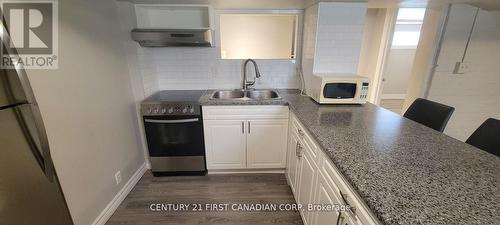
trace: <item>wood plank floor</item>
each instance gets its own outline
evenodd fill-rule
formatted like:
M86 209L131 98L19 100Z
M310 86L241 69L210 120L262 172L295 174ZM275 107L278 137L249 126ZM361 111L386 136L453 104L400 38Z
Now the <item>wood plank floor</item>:
M241 203L246 204L280 204L295 203L290 189L283 174L233 174L198 176L166 177L155 177L148 171L133 189L106 224L111 225L157 225L161 224L216 225L266 225L270 224L291 225L301 225L302 221L297 211L260 211L246 212L227 210L229 211L205 211L201 212L191 211L175 211L171 210L161 211L150 211L150 205L156 203L171 204L182 203L190 204L197 203L202 204L204 209L205 203L229 203L229 205Z
M380 102L380 106L385 108L396 113L401 114L402 114L402 110L405 99L382 99Z

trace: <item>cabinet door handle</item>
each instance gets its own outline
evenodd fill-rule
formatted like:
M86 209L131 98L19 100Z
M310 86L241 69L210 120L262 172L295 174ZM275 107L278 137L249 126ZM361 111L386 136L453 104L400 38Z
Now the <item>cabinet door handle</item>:
M295 152L297 158L298 156L298 148L300 144L297 140L297 142L295 148Z
M248 132L250 135L251 129L250 120L249 122L248 120Z
M349 205L350 206L350 210L353 215L355 215L356 209L355 207L354 207L349 203L347 199L348 199L348 195L347 194L343 194L342 191L339 190L339 193L343 202L345 205Z
M242 133L244 134L244 121L242 121L241 123L242 127L241 125L242 129Z
M298 129L298 133L302 138L304 136L304 132L300 129Z
M300 158L302 157L301 152L302 147L300 143L300 142L297 141L296 151L296 155L299 159Z
M342 211L339 211L339 214L337 218L337 222L336 225L341 225L341 222L344 218L342 214Z

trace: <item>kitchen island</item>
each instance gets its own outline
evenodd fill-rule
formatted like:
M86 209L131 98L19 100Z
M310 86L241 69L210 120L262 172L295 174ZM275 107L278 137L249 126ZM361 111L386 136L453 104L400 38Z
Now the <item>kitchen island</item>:
M296 91L280 90L281 99L269 100L215 100L210 98L212 91L208 90L200 99L201 105L287 105L319 145L320 149L325 153L372 212L383 224L498 224L500 220L500 158L419 124L387 110L369 103L362 105L319 105L308 97L302 96Z

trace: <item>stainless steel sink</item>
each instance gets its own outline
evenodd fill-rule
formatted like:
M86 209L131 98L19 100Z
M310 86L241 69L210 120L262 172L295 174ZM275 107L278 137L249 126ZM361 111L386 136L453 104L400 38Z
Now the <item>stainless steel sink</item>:
M279 99L280 97L276 91L272 90L249 90L245 91L241 90L218 90L220 91L215 91L212 95L212 99L220 99L229 100L233 99L244 100L256 100L275 99Z
M274 99L279 98L279 97L276 91L270 90L251 90L246 92L246 96L249 98L254 99Z
M241 90L223 90L219 91L215 91L212 96L212 98L217 99L233 99L244 98L245 96L245 92Z

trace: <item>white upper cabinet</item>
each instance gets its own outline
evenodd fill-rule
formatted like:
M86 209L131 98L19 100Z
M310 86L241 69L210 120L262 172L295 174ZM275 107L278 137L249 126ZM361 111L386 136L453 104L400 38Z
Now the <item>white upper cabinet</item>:
M245 59L249 58L258 59L292 59L296 58L296 45L298 25L298 14L274 14L270 13L254 14L248 14L236 13L226 14L224 13L220 15L220 20L221 58L226 59Z
M302 65L307 73L315 74L320 73L344 73L355 74L357 71L363 38L364 24L366 16L367 4L363 2L321 2L307 8L305 12L303 50L303 61Z
M357 74L358 70L359 60L363 39L364 25L366 17L367 6L367 2L320 2L310 6L305 10L304 19L304 35L302 47L302 66L305 85L306 93L311 94L312 83L311 83L313 75L325 73L330 74Z
M144 29L212 29L211 25L212 17L212 8L208 5L197 5L193 4L185 5L157 4L136 4L135 8L137 19L137 28Z

